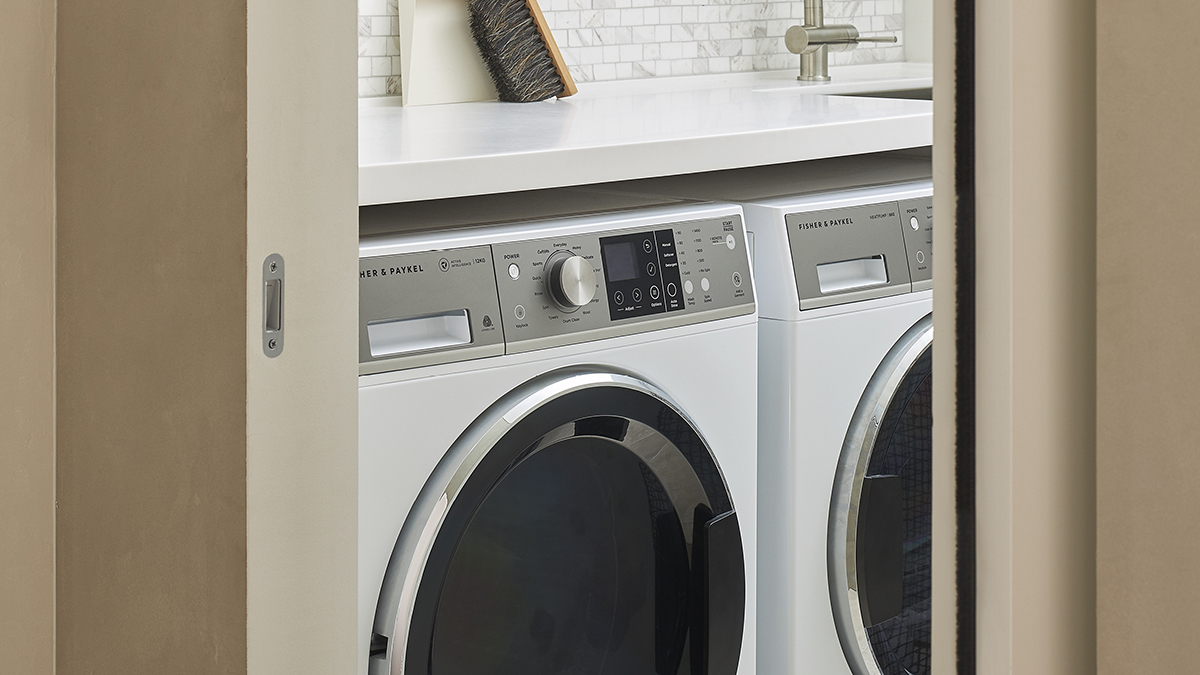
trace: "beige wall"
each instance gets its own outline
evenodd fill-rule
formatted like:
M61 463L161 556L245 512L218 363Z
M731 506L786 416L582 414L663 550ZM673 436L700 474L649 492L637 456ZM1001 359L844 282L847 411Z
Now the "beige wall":
M1089 0L1010 0L977 3L977 384L978 668L980 674L1064 675L1095 672L1094 479L1095 236L1094 3Z
M33 675L51 675L54 671L54 99L54 73L55 3L51 0L5 0L0 3L0 141L0 661L0 671Z
M244 0L141 0L112 3L95 0L59 0L58 89L58 667L60 674L246 673L246 291L246 16Z
M1200 493L1195 484L1200 471L1200 450L1194 424L1200 404L1200 229L1194 202L1200 180L1200 90L1191 76L1200 68L1193 32L1200 23L1200 4L1154 0L1138 4L1138 14L1170 18L1156 23L1155 36L1131 49L1128 42L1128 4L1102 0L1097 3L1098 159L1097 382L1098 596L1099 672L1103 675L1195 672L1195 635L1200 623Z
M58 660L61 673L332 673L352 671L355 665L357 424L356 330L357 186L354 4L268 0L195 2L60 0L58 51L58 416ZM285 256L285 351L269 360L261 348L261 264L269 252Z

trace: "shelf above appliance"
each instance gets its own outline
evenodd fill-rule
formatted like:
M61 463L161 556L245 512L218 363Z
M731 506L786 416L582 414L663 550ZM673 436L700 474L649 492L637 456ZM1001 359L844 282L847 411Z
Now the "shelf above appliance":
M360 206L578 185L792 162L932 145L932 101L888 97L888 92L931 88L933 76L929 65L900 63L832 68L833 83L813 85L797 83L791 70L583 84L575 97L529 104L486 102L404 108L389 99L365 99L359 105L359 184Z

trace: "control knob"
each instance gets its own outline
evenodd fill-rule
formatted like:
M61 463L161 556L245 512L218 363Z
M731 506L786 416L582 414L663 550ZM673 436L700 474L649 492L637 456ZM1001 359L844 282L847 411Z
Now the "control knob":
M561 308L571 311L590 303L596 293L596 276L590 262L578 255L560 251L551 256L546 265L546 282L550 295Z

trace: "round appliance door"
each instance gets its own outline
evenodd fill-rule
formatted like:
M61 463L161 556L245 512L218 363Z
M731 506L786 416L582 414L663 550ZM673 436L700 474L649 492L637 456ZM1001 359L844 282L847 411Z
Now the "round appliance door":
M550 373L516 389L494 405L455 442L431 476L405 522L388 565L375 620L370 662L372 675L459 675L467 673L526 675L631 673L735 675L740 654L746 592L741 536L730 494L710 449L684 413L659 389L629 374L568 368Z
M931 477L932 423L932 314L913 325L896 343L875 372L855 412L840 456L832 497L828 545L830 589L834 616L843 650L855 675L927 675L930 667Z

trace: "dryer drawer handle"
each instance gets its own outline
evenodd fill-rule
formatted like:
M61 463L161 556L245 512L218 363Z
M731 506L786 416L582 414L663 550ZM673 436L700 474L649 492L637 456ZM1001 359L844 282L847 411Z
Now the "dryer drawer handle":
M696 570L700 596L692 631L693 672L708 675L736 675L741 651L745 613L745 574L742 541L736 511L732 510L714 517L700 525L701 520L697 519L698 549L695 559L701 568ZM697 662L704 665L699 669L694 668Z
M853 290L885 285L889 282L885 257L881 254L862 258L820 264L816 267L820 292L824 294L837 293Z

